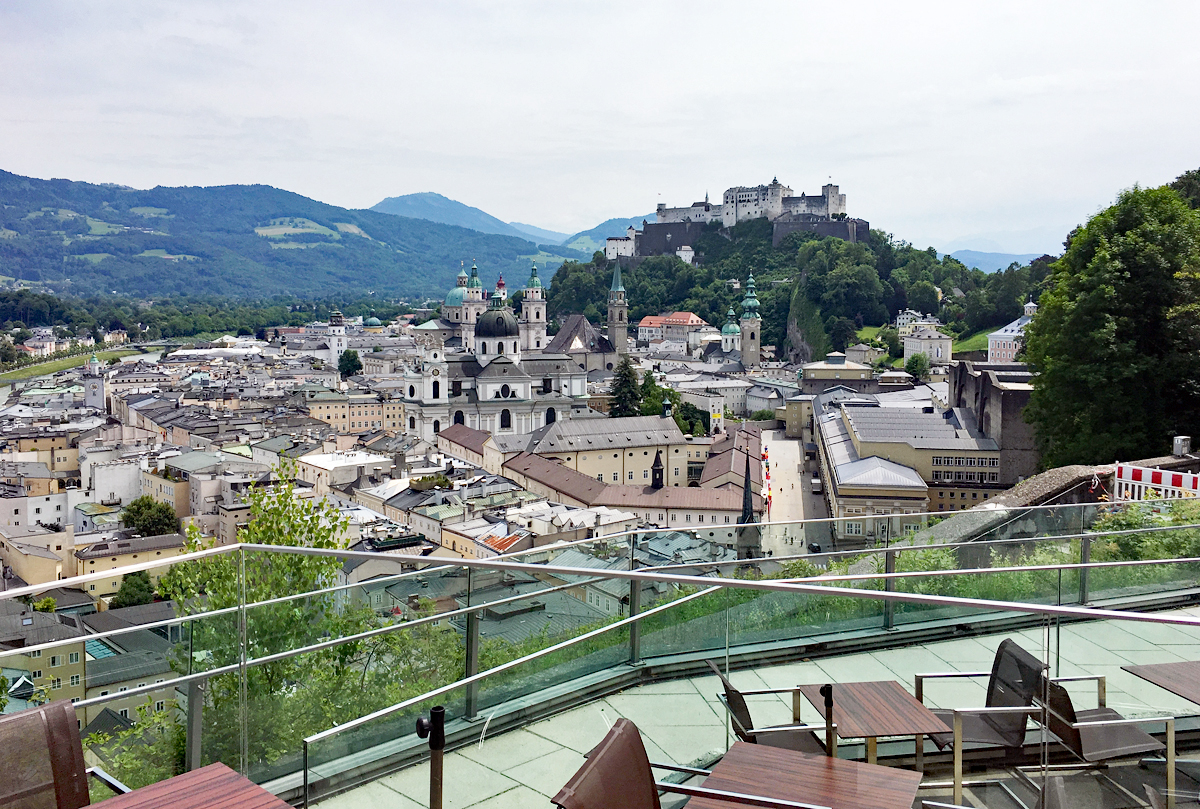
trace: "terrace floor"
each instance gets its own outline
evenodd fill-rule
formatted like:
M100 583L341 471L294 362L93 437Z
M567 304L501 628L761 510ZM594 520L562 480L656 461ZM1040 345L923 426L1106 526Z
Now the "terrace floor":
M683 764L712 763L732 742L724 708L716 696L721 686L715 676L704 676L636 687L446 754L445 761L445 806L449 809L500 809L549 806L549 800L584 761L583 754L593 747L617 717L629 717L640 728L651 760ZM1200 633L1176 626L1104 620L1061 627L1061 656L1048 658L1052 675L1106 674L1107 704L1128 717L1173 714L1187 717L1200 713L1200 708L1121 670L1123 665L1200 659ZM730 679L741 689L783 688L810 683L897 680L911 691L915 672L989 670L1000 639L1012 636L1034 655L1044 656L1042 630L1031 630L954 640L734 672ZM322 809L368 805L409 809L428 806L428 763L407 769L321 802ZM985 700L984 679L936 681L926 686L926 704L944 708L981 706ZM789 723L790 696L748 698L757 725ZM1095 707L1094 683L1071 685L1078 706ZM1102 800L1094 791L1080 805L1129 806L1109 797ZM921 799L949 801L947 794L921 791ZM1195 790L1197 785L1181 775L1178 790ZM1174 613L1200 618L1200 608L1188 608ZM817 721L816 711L806 704L805 721Z

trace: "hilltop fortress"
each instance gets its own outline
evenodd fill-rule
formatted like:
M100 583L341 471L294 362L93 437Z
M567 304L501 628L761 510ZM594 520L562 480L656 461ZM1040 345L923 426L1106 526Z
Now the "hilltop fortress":
M725 191L720 204L711 203L707 198L686 207L669 208L661 202L657 208L655 222L643 221L642 230L630 227L624 237L611 237L606 240L605 255L610 260L668 254L674 254L693 264L697 258L693 246L706 224L718 223L727 228L748 220L765 218L773 223L773 242L776 246L789 233L802 230L840 238L853 242L867 239L870 223L847 217L846 198L837 185L826 184L819 195L793 195L793 190L774 178L770 184L753 187L732 187Z

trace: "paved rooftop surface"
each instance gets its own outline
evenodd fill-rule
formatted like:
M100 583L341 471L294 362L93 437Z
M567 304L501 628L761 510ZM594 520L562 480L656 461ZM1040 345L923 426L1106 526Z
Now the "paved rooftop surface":
M732 743L724 709L716 695L721 685L713 675L640 686L581 706L547 719L448 753L445 758L445 809L501 809L550 806L549 800L584 761L583 755L600 740L615 719L626 716L639 726L651 760L687 764L718 755ZM1200 660L1200 631L1178 626L1107 620L1061 627L1061 655L1055 659L1052 627L1050 652L1045 651L1041 629L931 643L735 672L730 678L739 689L783 688L810 683L898 680L912 692L914 673L990 670L996 647L1003 637L1012 637L1034 655L1048 660L1052 675L1106 674L1107 704L1128 717L1200 714L1199 707L1121 670L1121 665ZM427 806L429 769L426 762L317 804L324 809L372 806L414 809ZM986 678L927 682L925 703L933 708L976 707L984 704ZM790 723L790 695L748 697L756 726ZM1095 683L1078 683L1070 686L1077 708L1095 707ZM1200 607L1167 613L1200 618ZM805 703L804 721L816 722L816 711ZM948 800L923 793L925 799Z

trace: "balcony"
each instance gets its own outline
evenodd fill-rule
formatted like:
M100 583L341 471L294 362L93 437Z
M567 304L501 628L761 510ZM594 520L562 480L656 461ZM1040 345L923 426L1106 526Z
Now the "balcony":
M1169 715L1181 759L1200 744L1199 707L1123 669L1129 665L1200 660L1199 521L1182 504L1155 506L1071 506L957 514L883 547L802 555L810 541L828 546L829 522L630 533L485 560L426 561L424 569L387 573L364 582L279 593L288 581L303 581L322 560L387 562L389 556L273 546L231 545L170 560L173 570L206 581L227 600L192 603L181 616L88 634L89 664L104 643L124 654L149 632L161 635L176 707L142 719L139 737L117 746L84 740L89 754L140 786L218 760L294 804L427 806L429 748L414 732L415 719L437 703L447 708L446 806L547 805L618 716L638 724L653 760L709 768L735 738L705 660L713 659L744 690L867 681L896 681L913 693L917 673L987 670L1001 639L1013 638L1055 677L1105 676L1105 702L1126 718L1159 720L1144 729L1164 741ZM1142 784L1167 788L1165 767L1136 757L1110 764L1104 779L1085 769L1055 770L1078 763L1034 715L1019 751L973 744L963 753L963 805L999 807L1036 806L1036 787L1046 775L1062 775L1078 806L1145 806ZM926 739L920 758L925 780L915 802L952 800L954 757ZM948 680L925 686L929 707L966 709L984 704L984 687L977 681ZM30 668L80 639L74 636L0 652L4 672ZM125 692L88 696L75 705L81 713L146 699L165 686L131 678ZM758 531L764 546L794 548L800 555L737 561L730 550L745 531ZM790 698L776 695L748 699L759 724L787 724L795 707ZM878 763L908 769L917 766L912 736L878 740ZM1095 708L1100 698L1095 679L1066 683L1077 708ZM869 753L862 739L842 739L837 757L862 760ZM1195 769L1179 765L1173 790L1196 792ZM816 708L800 703L802 721L822 721ZM0 594L0 602L35 593L30 589ZM105 574L55 583L77 587Z

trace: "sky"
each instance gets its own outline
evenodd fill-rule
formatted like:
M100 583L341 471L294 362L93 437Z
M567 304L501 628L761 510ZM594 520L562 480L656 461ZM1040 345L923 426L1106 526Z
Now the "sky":
M4 0L0 10L0 170L136 187L265 183L344 207L366 208L390 196L431 190L509 220L573 234L612 217L642 216L661 202L678 207L733 186L779 181L810 195L832 181L846 194L849 213L920 247L1058 253L1065 235L1132 185L1157 186L1200 164L1200 50L1194 43L1200 12L1196 2L853 2L519 2L273 2L73 2Z

